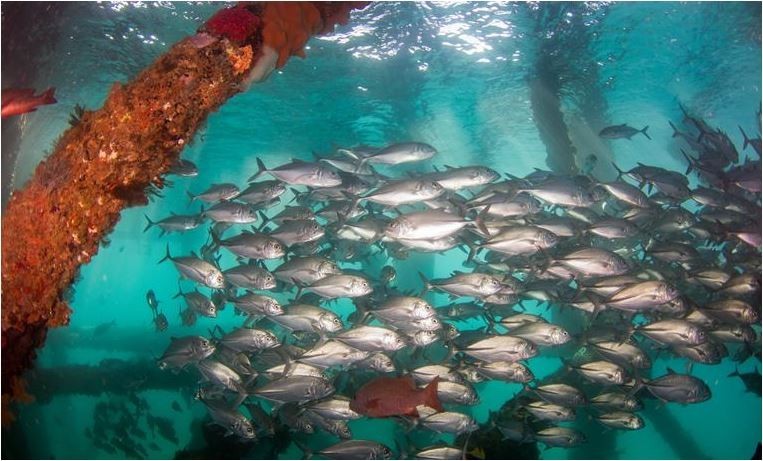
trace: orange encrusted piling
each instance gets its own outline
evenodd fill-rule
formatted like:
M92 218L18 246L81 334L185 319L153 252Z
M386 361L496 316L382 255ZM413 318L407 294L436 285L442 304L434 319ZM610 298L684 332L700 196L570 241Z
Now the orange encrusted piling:
M36 350L44 341L48 328L68 324L70 310L63 298L82 264L86 263L97 253L99 243L115 226L124 207L147 204L147 192L164 186L163 176L209 114L250 83L264 79L273 68L283 66L291 55L299 55L310 36L331 31L336 23L345 23L352 9L362 7L365 3L300 2L288 3L245 2L219 12L200 28L197 34L176 44L128 84L114 84L102 108L84 114L78 124L64 133L49 157L39 164L28 184L13 194L2 217L2 380L4 409L10 397L22 397L24 391L18 376L33 362Z

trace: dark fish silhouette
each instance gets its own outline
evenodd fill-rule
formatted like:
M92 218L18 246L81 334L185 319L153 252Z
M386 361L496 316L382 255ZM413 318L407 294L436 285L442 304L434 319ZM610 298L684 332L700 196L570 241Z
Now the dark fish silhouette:
M738 376L744 384L748 392L752 392L760 397L761 395L761 374L756 368L754 372L744 373L740 373L737 367L736 371L728 375L730 377Z
M641 133L649 139L651 140L651 138L647 133L648 126L646 126L642 129L638 130L625 124L620 125L616 125L607 127L602 130L598 135L603 138L610 139L626 138L630 140L635 134Z

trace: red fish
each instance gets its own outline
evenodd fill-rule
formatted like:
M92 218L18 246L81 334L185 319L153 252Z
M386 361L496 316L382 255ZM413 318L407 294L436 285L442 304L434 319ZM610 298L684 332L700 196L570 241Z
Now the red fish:
M361 387L350 404L351 409L361 414L372 417L405 416L419 417L416 407L420 405L425 405L439 411L443 411L437 392L438 376L434 379L423 389L418 389L413 378L408 376L398 378L380 377L373 380Z
M1 114L2 118L25 113L35 111L38 106L57 103L57 101L54 97L55 88L52 87L39 95L34 96L34 89L10 89L2 90L2 105Z

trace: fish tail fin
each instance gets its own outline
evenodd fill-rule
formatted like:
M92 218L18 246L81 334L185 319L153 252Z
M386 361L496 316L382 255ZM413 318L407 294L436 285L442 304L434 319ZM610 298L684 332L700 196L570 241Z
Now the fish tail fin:
M682 149L680 149L680 150L684 157L687 161L688 165L685 175L689 175L693 170L694 172L694 164L690 156Z
M49 87L41 96L42 104L52 104L57 103L57 101L54 96L55 88L56 87Z
M645 383L639 372L638 368L634 367L633 374L635 383L631 390L627 393L628 397L633 397L640 390L645 386Z
M160 260L159 260L158 264L160 264L167 260L172 260L172 258L170 252L169 245L167 242L166 249L166 253L164 257Z
M289 188L293 195L293 198L286 204L289 205L294 202L301 203L300 200L302 196L306 194L300 191L293 187Z
M180 281L180 279L178 279L178 290L177 294L174 295L172 299L175 299L182 296L184 294L182 291L182 287Z
M650 140L652 140L652 139L647 133L647 129L650 127L647 125L641 130L639 131Z
M624 171L619 168L616 164L617 163L612 162L612 165L616 170L618 174L617 177L618 180L622 179L622 177L625 173Z
M489 239L490 236L489 231L485 224L485 218L489 212L490 208L493 205L491 204L482 209L475 218L474 221L480 231L484 233Z
M743 148L742 150L746 149L746 148L750 143L750 141L746 134L743 130L741 126L738 126L738 127L740 131L743 136L744 141Z
M148 231L149 229L155 225L157 224L151 220L148 216L144 214L146 221L147 219L147 224L143 231L144 232Z
M589 293L585 296L593 303L594 307L591 318L591 323L594 323L600 313L606 309L606 305L603 299L593 293Z
M672 137L675 138L675 137L679 137L681 133L680 132L676 126L674 125L672 121L669 121L669 123L673 131Z
M189 198L189 204L191 204L196 198L190 191L186 191L186 193Z
M428 291L432 289L432 286L429 281L423 273L419 271L418 274L420 278L424 284L424 288L421 293L420 296L421 296L425 295Z
M441 403L438 397L437 390L438 384L440 380L439 376L437 376L428 384L424 390L425 391L424 402L425 405L436 410L439 412L445 411L444 410Z
M469 251L467 256L466 263L471 263L478 254L483 248L481 245L475 245L470 242L463 242L469 247Z
M262 210L258 210L258 213L262 221L262 222L259 227L255 229L258 232L263 232L263 231L268 223L270 222L269 219L266 214Z
M212 240L213 246L213 252L218 250L217 249L221 246L222 246L222 242L219 235L218 234L214 229L214 227L211 227L209 232Z
M256 161L258 167L258 171L248 179L248 182L252 182L257 179L257 178L263 174L268 171L267 168L262 160L258 157L257 156Z
M735 371L729 374L728 377L740 376L738 365L735 367Z
M360 173L368 160L368 157L363 157L357 165L355 169L355 173L357 174Z

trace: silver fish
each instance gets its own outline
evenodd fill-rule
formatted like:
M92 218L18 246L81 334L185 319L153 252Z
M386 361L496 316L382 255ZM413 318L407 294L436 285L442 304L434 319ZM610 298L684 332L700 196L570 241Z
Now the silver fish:
M262 316L260 315L275 316L285 313L278 301L271 297L252 293L246 293L246 294L233 298L229 299L237 308L251 316Z
M442 195L445 191L443 187L436 182L420 179L407 179L403 180L390 181L377 189L373 192L359 198L360 201L368 201L392 207L434 199Z
M240 438L252 440L256 438L256 433L250 421L242 414L235 409L229 407L227 403L223 400L202 399L208 410L213 421L217 424L226 429L227 431L240 437Z
M250 184L249 186L234 197L235 201L236 199L251 205L259 205L274 199L282 195L286 190L286 188L282 182L273 180Z
M165 257L160 260L159 263L169 260L173 262L175 266L184 277L203 284L211 288L219 289L224 288L224 278L222 272L216 267L208 262L201 259L194 255L186 257L171 257L169 249L169 244L167 244Z
M388 459L392 458L392 453L390 449L384 445L377 442L366 440L346 440L319 451L319 454L329 459L344 460L351 460L356 459L369 460Z
M344 297L351 298L363 296L370 294L373 290L371 286L367 280L359 276L340 274L331 274L314 282L305 288L305 290L315 293L322 297L327 299L344 298Z
M263 233L253 233L245 231L240 234L221 241L214 233L211 233L214 243L227 249L236 255L244 258L257 259L278 259L284 256L285 250L279 240Z
M499 179L500 175L490 168L481 166L453 167L446 165L445 170L425 175L424 178L438 183L445 189L455 191L460 189L487 185Z
M213 184L205 191L195 195L190 192L186 192L191 201L198 200L211 203L221 200L229 200L239 193L239 189L235 184L229 183L220 183L218 184Z
M419 424L428 429L442 433L450 433L456 435L472 432L478 429L478 424L469 416L461 413L445 411L445 412L436 413L420 418L418 421Z
M358 349L371 352L382 351L396 351L406 346L406 341L399 334L392 330L386 328L373 326L361 325L337 334L334 338Z
M167 173L185 177L194 177L198 175L198 169L196 165L192 162L188 160L182 159L177 159L176 162L171 165Z
M269 173L274 177L290 185L304 185L312 187L331 187L340 185L342 182L341 178L335 171L328 168L319 163L312 163L294 159L291 163L279 166L273 169L268 169L261 159L257 158L258 171L247 181L252 182L265 173Z
M525 339L539 346L556 346L565 344L571 339L569 333L561 327L543 322L532 322L516 327L509 332L513 336Z
M706 332L694 324L681 319L668 319L637 327L636 331L660 343L672 345L696 345L705 342L707 338Z
M612 139L625 138L629 140L635 135L641 133L650 140L651 140L647 133L648 126L646 126L641 130L631 127L626 124L622 124L620 125L615 125L606 127L600 131L599 136L606 139Z
M463 449L446 446L442 446L440 447L432 447L423 449L415 454L416 459L445 460L459 460L464 458L464 453Z
M690 375L678 374L669 370L668 374L652 380L641 383L645 387L656 397L664 401L684 403L698 403L708 400L711 396L711 392L708 386L701 380Z
M416 297L404 297L390 297L377 308L370 312L375 316L386 321L401 321L418 320L432 317L436 315L434 308L423 299Z
M557 261L572 271L584 277L621 275L629 270L627 263L621 257L614 253L603 249L590 247L592 248L586 248L569 253Z
M458 373L445 365L435 364L419 367L410 371L410 374L414 379L418 385L425 385L430 383L434 378L439 377L438 389L443 382L450 382L461 383L465 380Z
M216 222L223 223L245 224L254 222L258 219L256 211L248 205L235 202L225 201L221 201L201 213L203 217L208 218Z
M517 226L506 228L493 236L479 247L485 248L511 256L530 255L537 253L539 251L549 249L555 246L559 240L557 235L541 227L531 226Z
M476 368L477 372L489 379L494 380L499 380L509 382L528 383L534 379L534 375L528 367L518 362L513 362L497 361L495 362L488 362L482 363Z
M603 360L595 361L571 366L571 368L578 372L587 379L592 382L605 385L619 385L625 383L625 370L619 365Z
M155 222L150 219L147 215L144 215L147 221L147 225L144 229L144 233L154 226L158 226L161 230L161 237L166 233L187 231L197 228L204 220L202 215L178 215L172 214L171 216Z
M574 387L567 384L559 383L540 385L535 388L528 388L528 390L547 402L553 403L564 406L572 407L586 405L586 397L581 391Z
M280 342L271 331L246 328L239 328L223 336L219 341L219 343L237 352L246 352L250 353L273 348L280 346Z
M489 336L485 339L479 340L471 344L462 350L462 352L479 360L488 361L499 361L514 362L533 357L538 354L537 347L530 342L520 338L505 335L503 336Z
M439 400L443 403L449 403L463 405L473 405L479 402L479 398L475 390L465 381L460 383L447 381L438 382L437 393Z
M734 299L726 299L707 303L704 307L704 312L722 322L731 323L758 324L761 319L760 313L749 304L743 301Z
M478 273L462 273L456 272L452 277L445 279L439 279L427 280L420 272L419 275L425 283L427 290L434 288L456 296L467 296L480 297L492 295L500 291L503 286L500 280L491 275Z
M642 404L636 399L622 392L615 391L602 393L590 399L589 404L596 409L602 411L624 411L631 412L640 410L642 408Z
M254 394L269 400L277 402L291 402L302 404L314 400L318 400L331 395L334 391L334 387L329 381L324 378L311 376L302 376L296 375L277 379L255 390Z
M385 230L385 234L392 239L396 239L401 238L411 240L435 240L447 237L455 234L468 225L479 224L473 221L469 221L459 215L438 210L426 210L428 211L415 212L402 215L396 218L389 224Z
M609 296L606 302L607 306L628 311L636 311L654 307L671 301L679 296L679 291L664 281L645 281L629 285Z
M314 220L295 220L284 221L279 227L270 233L270 236L288 247L297 244L313 242L321 238L325 233L324 229Z
M612 412L606 413L595 416L596 420L604 425L615 429L636 430L640 429L644 427L644 421L637 415L632 413L621 411L614 411Z
M178 338L173 337L170 344L158 360L157 363L160 369L164 369L168 368L175 369L181 369L188 365L207 358L215 352L215 347L208 339L198 336L187 336Z
M360 157L356 151L342 150L341 152L361 161L358 170L367 163L390 165L398 165L404 163L416 162L432 158L438 152L435 148L427 144L416 142L406 142L393 144L381 149L366 157Z
M283 264L274 270L274 275L280 280L289 283L298 283L304 285L309 285L329 275L342 273L335 263L325 258L314 256L293 258Z
M334 313L316 306L301 304L293 304L285 307L283 314L270 318L276 323L292 331L325 332L335 332L341 330L343 326L341 319Z
M586 436L582 433L573 429L564 427L550 427L536 432L533 437L537 441L543 443L549 447L562 447L567 448L576 446L586 442Z
M335 395L330 398L323 400L310 403L307 407L311 411L315 412L325 418L343 420L352 420L361 418L363 416L350 408L350 399L340 395Z
M302 376L325 377L323 369L306 363L295 362L288 365L284 364L277 365L267 369L264 374L273 379L290 376Z
M299 358L300 362L323 368L327 368L336 366L345 367L364 359L369 356L369 352L361 350L338 341L330 340L308 351Z
M371 354L365 359L353 364L355 368L372 370L381 373L389 373L395 371L395 367L390 357L380 352L376 352Z
M224 271L223 274L226 280L233 285L240 288L263 290L269 290L276 287L276 281L275 276L263 268L249 264L240 265Z
M635 345L628 342L614 341L596 341L588 344L604 358L620 365L639 368L643 369L651 367L651 360L647 354Z
M209 359L204 359L195 364L197 368L204 378L206 380L226 389L242 394L246 392L240 376L234 371L228 367L217 361Z
M574 409L551 403L543 401L536 401L525 405L524 408L537 419L541 421L561 422L562 421L573 421L577 418Z

